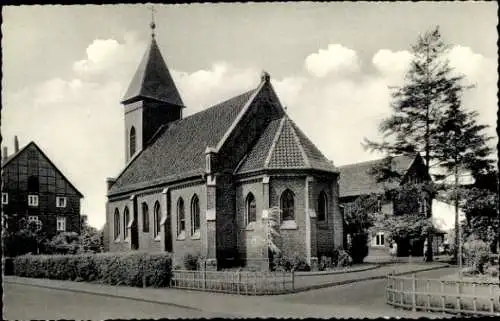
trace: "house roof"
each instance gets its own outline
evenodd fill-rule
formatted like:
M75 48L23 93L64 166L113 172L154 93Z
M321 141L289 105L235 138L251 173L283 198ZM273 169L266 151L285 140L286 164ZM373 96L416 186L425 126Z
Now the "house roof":
M339 172L333 165L306 136L289 117L285 115L282 118L274 120L268 125L256 143L236 170L237 175L265 169L310 169L333 172Z
M384 182L377 182L377 178L369 173L374 166L381 164L386 159L380 159L378 160L370 161L340 166L339 167L340 172L339 187L339 196L342 197L371 194L372 193L384 193ZM414 157L402 155L400 156L396 156L392 158L391 163L392 170L402 175L406 173L416 158Z
M50 165L61 175L76 192L79 196L83 198L84 196L58 168L51 160L35 142L32 141L26 145L17 152L8 157L4 162L2 159L2 166L1 164L2 169L4 168L20 155L26 151L29 146L34 146L43 157L46 158Z
M258 88L239 95L202 111L164 126L151 142L135 157L129 163L116 180L109 191L109 195L123 193L158 184L162 184L185 178L203 174L205 170L205 148L216 146L244 109L253 99L261 87L262 83Z
M182 100L156 42L155 38L153 38L139 65L135 74L122 101L123 104L133 102L142 98L148 98L157 100L180 106L184 105Z

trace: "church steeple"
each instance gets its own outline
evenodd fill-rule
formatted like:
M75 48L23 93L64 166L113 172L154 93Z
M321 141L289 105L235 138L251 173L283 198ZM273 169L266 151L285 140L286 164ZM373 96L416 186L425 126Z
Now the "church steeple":
M125 108L125 123L126 163L138 152L145 148L147 143L161 126L181 118L184 105L176 86L158 46L155 36L155 31L156 25L154 17L154 7L152 10L152 19L150 24L151 32L151 42L141 61L133 78L121 102Z
M121 103L125 104L145 98L149 98L181 106L184 106L178 91L160 51L156 41L154 31L155 23L151 21L152 37L151 42L141 61Z

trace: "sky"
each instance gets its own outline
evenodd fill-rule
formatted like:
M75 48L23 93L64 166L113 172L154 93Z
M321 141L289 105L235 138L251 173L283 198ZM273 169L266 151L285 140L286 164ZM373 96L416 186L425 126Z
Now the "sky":
M479 122L491 125L487 133L496 137L497 85L497 2L412 2L406 3L354 2L324 3L303 2L299 3L249 3L156 5L156 39L186 106L186 116L258 86L261 72L267 71L282 103L290 116L327 157L339 165L375 159L381 156L364 150L361 144L364 137L379 140L378 123L390 114L390 98L388 86L401 86L411 55L409 51L419 35L439 25L444 41L450 44L449 60L452 67L477 87L464 94L464 106L479 112ZM14 135L18 136L21 147L32 141L36 142L59 168L85 196L82 202L82 214L88 215L89 224L99 227L105 223L106 177L115 177L125 165L124 113L120 102L151 39L150 31L151 12L146 5L124 5L8 6L2 8L2 53L3 57L2 100L2 143L12 154Z

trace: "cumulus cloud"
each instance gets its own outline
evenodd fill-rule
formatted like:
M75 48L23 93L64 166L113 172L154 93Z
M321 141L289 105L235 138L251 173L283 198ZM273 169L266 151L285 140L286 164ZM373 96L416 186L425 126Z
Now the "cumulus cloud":
M483 74L490 74L488 73L484 73L484 68L489 67L490 61L482 55L474 52L470 47L467 47L459 45L452 47L448 53L448 57L451 67L453 68L459 73L466 75L471 81L475 81L482 77Z
M332 73L358 72L360 68L360 61L356 52L355 51L340 44L331 44L325 49L321 49L317 52L313 53L306 57L305 64L306 69L313 75L320 78Z
M382 49L375 53L372 59L372 63L377 70L381 75L383 77L387 79L388 83L393 84L400 84L404 78L404 76L408 69L410 63L413 56L410 52L405 50L396 52L386 49Z
M103 78L110 79L122 79L136 69L130 67L134 65L136 67L144 52L145 44L137 41L133 35L126 35L122 44L114 39L95 39L86 49L86 53L85 58L74 62L72 68L75 73L75 75L83 79L98 79Z
M498 75L496 71L498 66L496 60L484 56L475 52L469 47L457 45L451 48L448 54L450 65L457 73L465 76L466 83L475 85L475 88L465 91L463 97L463 103L465 107L479 112L478 121L482 124L487 124L491 126L486 131L489 136L494 137L492 144L496 146L498 138L495 128L496 113L498 107L497 88Z
M213 105L231 97L249 90L255 88L258 84L260 80L258 71L248 68L239 68L225 62L217 62L212 65L210 69L204 69L189 73L183 71L171 70L172 76L177 86L186 107L186 113L191 114Z

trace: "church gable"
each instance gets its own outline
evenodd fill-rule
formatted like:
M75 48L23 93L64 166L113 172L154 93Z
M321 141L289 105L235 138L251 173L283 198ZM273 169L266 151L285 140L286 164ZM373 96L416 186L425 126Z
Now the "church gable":
M265 132L267 127L272 121L280 118L284 115L284 111L279 100L275 94L269 79L267 74L264 74L261 84L254 98L242 112L239 117L234 123L228 134L217 146L218 154L218 171L233 172L241 161L258 141Z

